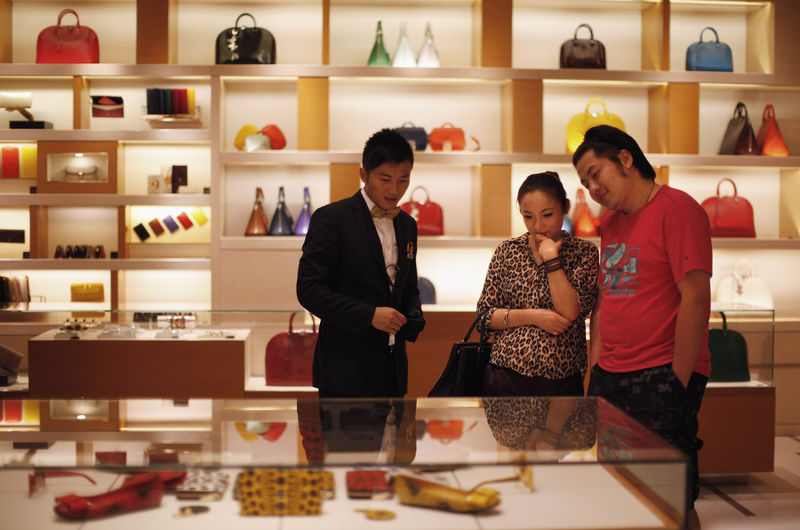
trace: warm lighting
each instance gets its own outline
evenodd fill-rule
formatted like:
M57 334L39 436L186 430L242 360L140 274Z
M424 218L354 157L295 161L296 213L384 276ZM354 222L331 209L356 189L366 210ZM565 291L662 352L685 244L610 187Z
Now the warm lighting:
M83 157L85 156L84 153L74 153L74 156L77 157Z
M86 415L84 414L80 414L75 417L79 420L83 420L86 419Z

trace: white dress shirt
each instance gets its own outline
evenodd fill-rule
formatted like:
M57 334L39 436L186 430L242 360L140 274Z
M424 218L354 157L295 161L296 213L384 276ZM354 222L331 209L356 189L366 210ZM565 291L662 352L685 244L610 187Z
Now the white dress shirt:
M387 217L381 218L372 217L381 245L384 258L385 267L391 281L391 288L393 289L397 273L398 252L393 219ZM372 210L376 203L370 199L363 187L361 193L367 205L368 210ZM394 333L389 335L389 346L394 345L395 341Z

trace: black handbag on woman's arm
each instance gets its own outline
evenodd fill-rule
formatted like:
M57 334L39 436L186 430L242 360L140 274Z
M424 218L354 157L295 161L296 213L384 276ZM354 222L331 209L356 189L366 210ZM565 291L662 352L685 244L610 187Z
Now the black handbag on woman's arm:
M469 329L463 340L455 343L452 347L449 360L442 374L430 392L428 397L477 397L482 395L482 382L485 369L489 362L492 344L486 341L486 334L480 333L480 342L467 342L482 315L478 314Z

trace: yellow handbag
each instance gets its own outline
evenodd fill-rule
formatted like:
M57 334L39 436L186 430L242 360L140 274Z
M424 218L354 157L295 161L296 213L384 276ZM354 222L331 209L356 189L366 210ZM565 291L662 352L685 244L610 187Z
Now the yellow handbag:
M255 469L240 472L236 480L235 493L238 497L241 515L270 516L299 515L321 515L322 500L326 498L332 498L334 493L334 479L331 471L280 469Z
M625 131L625 125L620 117L607 111L606 105L602 98L598 97L592 97L588 102L585 111L572 117L568 123L566 131L566 144L568 153L573 154L583 141L584 136L586 131L592 127L599 125L610 125ZM603 110L601 114L589 111L592 104L597 104L602 105Z
M104 285L101 283L85 283L81 284L70 284L71 300L73 302L104 302Z

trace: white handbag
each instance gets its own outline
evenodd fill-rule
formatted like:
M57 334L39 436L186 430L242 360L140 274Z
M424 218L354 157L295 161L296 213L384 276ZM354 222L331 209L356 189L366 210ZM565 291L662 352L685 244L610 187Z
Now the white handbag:
M765 308L774 309L772 290L766 280L756 275L754 265L745 258L740 258L734 265L732 274L721 279L717 287L714 300L719 303L741 303Z

